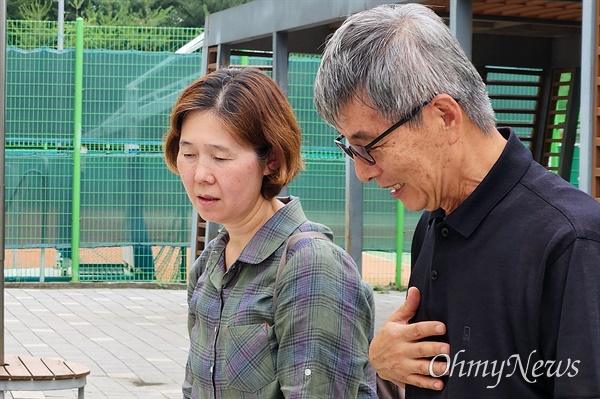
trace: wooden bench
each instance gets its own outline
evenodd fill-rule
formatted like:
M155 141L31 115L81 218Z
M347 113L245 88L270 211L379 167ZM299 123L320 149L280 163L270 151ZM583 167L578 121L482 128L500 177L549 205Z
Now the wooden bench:
M0 365L0 399L4 399L4 392L9 391L40 391L55 390L78 389L78 399L84 399L84 388L86 384L86 377L90 372L89 368L80 364L66 361L62 359L50 358L39 358L28 356L5 355L5 366Z

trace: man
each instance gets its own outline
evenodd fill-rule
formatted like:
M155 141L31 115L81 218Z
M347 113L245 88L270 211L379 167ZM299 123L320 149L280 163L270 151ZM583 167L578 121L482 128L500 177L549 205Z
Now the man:
M511 128L498 128L484 83L445 24L433 11L419 4L379 6L349 17L328 41L315 84L315 102L319 115L342 134L334 140L355 162L356 173L363 182L374 180L410 210L426 210L416 227L412 250L412 271L406 303L392 314L371 343L370 358L380 377L406 388L406 398L518 398L600 398L600 206L595 200L536 163Z

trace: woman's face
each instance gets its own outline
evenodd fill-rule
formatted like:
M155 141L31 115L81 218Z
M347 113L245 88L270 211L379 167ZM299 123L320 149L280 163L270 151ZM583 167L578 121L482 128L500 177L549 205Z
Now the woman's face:
M177 165L185 189L194 207L204 220L222 224L226 227L245 223L265 199L261 194L263 177L270 172L267 166L259 161L253 149L243 146L236 141L217 117L212 112L196 112L187 116L182 125Z

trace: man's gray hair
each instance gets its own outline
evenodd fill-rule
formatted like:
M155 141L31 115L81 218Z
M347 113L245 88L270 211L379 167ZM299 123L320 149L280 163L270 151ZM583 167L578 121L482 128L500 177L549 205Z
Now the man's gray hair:
M353 97L376 109L382 116L391 122L405 117L416 107L430 100L438 94L446 93L456 99L468 117L486 134L494 130L495 117L484 82L454 36L440 17L427 7L419 4L400 5L383 5L351 15L328 40L316 78L314 90L314 99L317 112L328 123L335 127L344 108ZM420 118L416 117L411 126L418 126Z

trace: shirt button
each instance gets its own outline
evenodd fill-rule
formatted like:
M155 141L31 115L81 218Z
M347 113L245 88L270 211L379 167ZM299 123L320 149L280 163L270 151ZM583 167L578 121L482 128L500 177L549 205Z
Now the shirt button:
M212 375L213 371L213 366L211 366L210 368L210 372Z
M312 373L313 372L309 369L306 369L304 372L305 376L310 376Z
M444 237L448 237L449 235L449 229L445 227L441 229L441 235Z
M433 280L437 280L438 276L438 272L436 270L432 270L431 273L431 279Z

